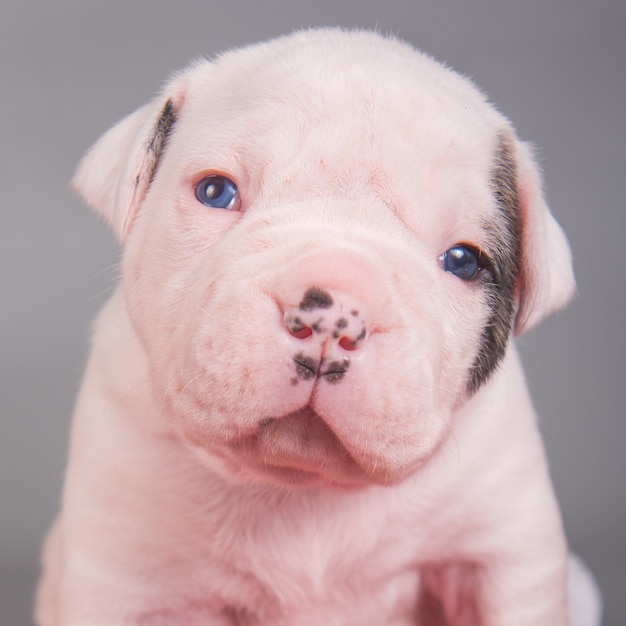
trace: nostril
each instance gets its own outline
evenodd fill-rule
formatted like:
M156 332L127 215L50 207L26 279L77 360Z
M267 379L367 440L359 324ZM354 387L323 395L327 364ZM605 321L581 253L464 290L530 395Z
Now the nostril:
M338 344L344 351L353 351L360 348L367 335L367 331L364 325L359 334L354 333L342 333L336 332L335 336L337 339Z
M313 327L309 322L302 319L301 315L299 315L300 311L294 311L291 307L285 312L284 325L289 334L293 337L299 339L306 339L312 335L314 331Z
M355 351L358 347L358 341L350 338L346 336L342 336L339 340L338 343L341 348L347 351Z
M303 326L297 327L288 328L290 335L298 339L305 339L311 336L313 332L312 328L308 326Z

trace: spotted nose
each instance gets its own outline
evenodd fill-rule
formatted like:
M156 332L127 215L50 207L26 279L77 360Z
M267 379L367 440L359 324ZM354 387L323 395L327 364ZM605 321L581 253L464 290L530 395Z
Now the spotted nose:
M284 314L284 325L289 334L293 337L302 340L303 345L308 341L316 338L324 343L330 342L343 350L348 352L360 349L363 345L367 337L367 330L362 306L345 294L334 294L318 287L311 287L306 291L298 305L287 307Z

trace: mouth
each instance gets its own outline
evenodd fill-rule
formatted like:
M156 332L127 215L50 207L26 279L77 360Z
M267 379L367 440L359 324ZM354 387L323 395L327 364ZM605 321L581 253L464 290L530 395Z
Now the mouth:
M291 486L309 486L326 484L346 487L360 485L368 482L366 474L327 423L309 404L301 409L279 418L261 420L258 430L253 434L237 442L231 450L246 467L274 482Z

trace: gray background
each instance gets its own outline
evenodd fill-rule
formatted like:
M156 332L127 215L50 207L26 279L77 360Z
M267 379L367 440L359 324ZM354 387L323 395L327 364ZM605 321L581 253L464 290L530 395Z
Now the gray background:
M0 0L0 232L1 236L0 381L0 625L23 626L30 624L31 593L36 579L39 543L59 501L70 413L86 355L89 322L115 283L118 250L106 228L82 206L66 185L80 156L104 129L150 98L168 74L195 57L311 25L366 26L397 33L472 77L516 124L521 136L539 145L551 207L568 233L574 252L580 294L567 312L552 318L520 342L531 386L539 412L570 542L596 572L606 598L606 626L626 625L625 461L626 423L624 417L626 264L624 193L626 136L626 3L622 0L499 1L495 0L282 1L104 0Z

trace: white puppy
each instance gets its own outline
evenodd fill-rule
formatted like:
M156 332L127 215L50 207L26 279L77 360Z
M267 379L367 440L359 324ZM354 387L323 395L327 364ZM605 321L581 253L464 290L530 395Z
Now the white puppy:
M107 219L124 247L121 284L97 322L92 355L76 409L62 510L48 540L37 611L39 626L434 626L559 626L597 623L597 601L590 580L577 568L574 599L583 605L568 618L568 560L566 543L533 411L511 335L525 331L568 300L574 288L569 248L542 195L540 177L527 146L471 83L408 45L370 33L321 30L300 33L198 63L173 78L160 96L106 133L82 162L74 183L86 202Z

